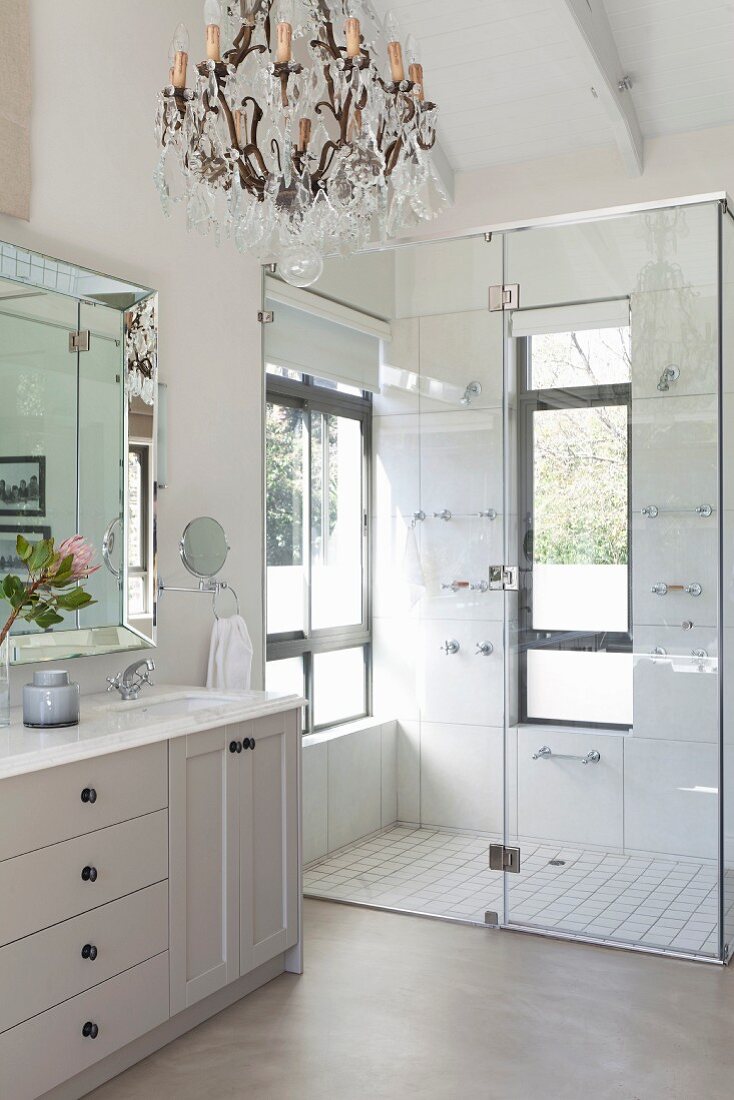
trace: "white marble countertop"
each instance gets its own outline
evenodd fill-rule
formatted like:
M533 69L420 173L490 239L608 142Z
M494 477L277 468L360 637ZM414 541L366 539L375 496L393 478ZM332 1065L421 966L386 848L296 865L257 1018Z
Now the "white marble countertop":
M10 726L0 728L0 780L10 777L205 730L295 709L304 704L300 696L273 692L222 691L199 687L157 686L144 689L139 700L124 702L108 694L83 696L81 700L81 718L78 726L46 731L23 727L21 708L12 709Z

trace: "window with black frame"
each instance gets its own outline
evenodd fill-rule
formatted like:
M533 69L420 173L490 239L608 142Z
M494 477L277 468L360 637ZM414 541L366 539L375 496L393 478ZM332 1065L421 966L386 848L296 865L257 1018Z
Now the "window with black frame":
M369 713L370 645L368 543L368 481L371 416L371 398L352 386L316 379L282 367L268 366L266 439L267 689L299 692L308 699L303 732L311 732L359 718Z
M620 728L632 726L632 665L630 526L629 516L631 356L627 301L613 304L528 311L529 317L513 316L518 368L519 557L520 567L519 627L520 631L520 721Z

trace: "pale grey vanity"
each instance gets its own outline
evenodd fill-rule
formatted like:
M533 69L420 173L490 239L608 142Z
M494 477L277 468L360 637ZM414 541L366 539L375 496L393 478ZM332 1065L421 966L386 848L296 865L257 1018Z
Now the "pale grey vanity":
M34 1100L49 1093L58 1100L76 1098L286 970L301 971L300 870L300 698L274 694L155 688L135 702L115 702L108 695L84 699L80 727L43 734L23 728L19 716L0 733L0 1095L5 1100Z

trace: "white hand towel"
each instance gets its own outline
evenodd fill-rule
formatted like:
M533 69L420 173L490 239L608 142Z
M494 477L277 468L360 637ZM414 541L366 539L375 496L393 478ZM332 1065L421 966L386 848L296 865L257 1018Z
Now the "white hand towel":
M403 577L408 589L409 608L412 609L424 595L426 588L426 582L422 566L415 524L408 527L403 562Z
M245 621L240 615L216 620L213 627L210 647L207 678L207 687L234 690L249 690L251 683L251 672L253 647Z

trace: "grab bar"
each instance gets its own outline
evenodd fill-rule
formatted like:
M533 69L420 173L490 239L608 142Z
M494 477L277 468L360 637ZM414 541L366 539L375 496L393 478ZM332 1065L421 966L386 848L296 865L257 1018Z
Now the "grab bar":
M580 756L569 754L554 753L549 746L543 745L532 757L533 760L554 758L561 759L579 760L585 765L590 764L598 764L601 760L601 754L596 750L588 751L585 756Z
M670 592L682 592L698 598L702 593L702 586L696 582L687 584L671 584L661 581L651 585L651 593L661 596L665 596Z
M715 510L708 504L703 504L694 508L661 508L654 504L650 504L641 508L638 513L647 518L656 518L661 514L676 514L691 513L697 515L702 518L710 518Z

